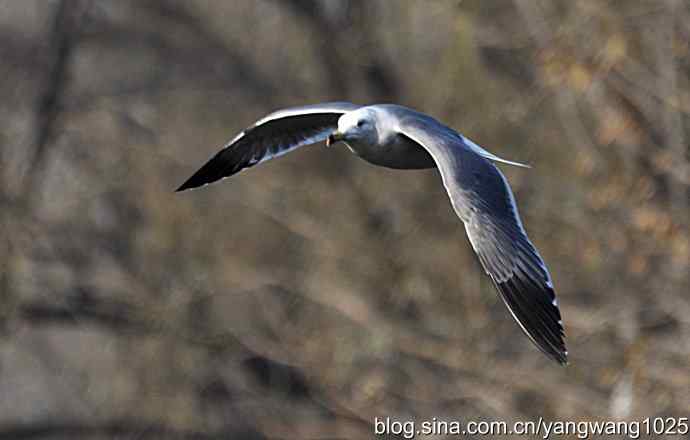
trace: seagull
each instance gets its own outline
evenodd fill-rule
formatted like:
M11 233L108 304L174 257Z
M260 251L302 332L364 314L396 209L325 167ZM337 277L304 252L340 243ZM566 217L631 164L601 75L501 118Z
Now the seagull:
M521 221L515 199L507 180L493 162L529 168L525 164L505 160L490 153L459 133L428 115L400 105L384 104L361 106L347 102L330 102L284 109L269 114L236 136L176 190L182 191L203 186L235 174L242 170L280 156L300 147L326 140L327 147L342 141L354 154L375 165L397 169L418 169L437 168L454 210L463 223L470 243L484 270L491 280L511 314L522 330L543 353L563 365L567 363L567 352L564 341L564 331L551 277L541 256L528 237Z

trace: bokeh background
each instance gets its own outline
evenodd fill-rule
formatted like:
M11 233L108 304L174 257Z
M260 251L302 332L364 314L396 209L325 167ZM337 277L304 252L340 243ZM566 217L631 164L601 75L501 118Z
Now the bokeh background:
M0 439L122 438L360 439L373 437L373 418L472 420L631 420L690 414L690 209L690 5L684 1L443 1L293 0L173 1L1 0L0 19ZM565 369L544 357L519 330L479 267L435 171L397 171L371 166L340 148L308 147L201 190L175 194L173 190L237 132L274 109L329 100L402 103L435 116L498 155L533 165L529 170L501 166L513 186L526 228L550 267L558 293L571 356Z

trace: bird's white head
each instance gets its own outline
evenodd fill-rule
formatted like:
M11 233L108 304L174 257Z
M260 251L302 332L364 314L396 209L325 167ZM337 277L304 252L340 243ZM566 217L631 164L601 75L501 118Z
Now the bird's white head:
M379 136L378 121L376 112L371 109L365 107L344 114L339 118L337 130L330 135L327 141L327 146L339 141L343 141L350 145L357 144L366 144L370 146L379 144Z

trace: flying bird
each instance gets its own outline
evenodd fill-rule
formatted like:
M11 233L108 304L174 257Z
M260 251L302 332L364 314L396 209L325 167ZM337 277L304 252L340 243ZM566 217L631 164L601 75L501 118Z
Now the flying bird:
M528 168L525 164L509 161L493 155L453 129L446 126L430 116L400 105L384 104L361 106L346 102L333 102L283 109L270 114L240 133L177 189L181 191L206 185L305 145L326 141L326 147L342 140L353 153L372 164L395 169L414 169L437 168L456 214L463 222L471 245L484 269L519 326L541 351L561 364L567 364L567 352L564 341L564 331L551 277L541 256L529 239L522 224L513 194L507 180L493 161Z

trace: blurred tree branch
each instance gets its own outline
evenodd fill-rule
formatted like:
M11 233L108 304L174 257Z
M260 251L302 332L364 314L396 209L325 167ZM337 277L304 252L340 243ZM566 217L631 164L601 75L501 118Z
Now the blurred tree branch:
M77 287L72 294L58 295L62 303L50 304L45 301L21 303L17 305L18 318L33 326L57 325L68 326L80 326L86 323L99 326L119 334L158 334L172 336L191 345L198 346L216 353L229 352L243 352L249 355L256 355L254 351L248 348L229 332L204 334L198 330L179 326L164 317L160 319L152 319L150 310L144 306L130 303L122 300L101 298L89 289ZM114 295L115 299L123 295Z
M33 151L33 156L28 162L27 180L26 184L28 188L36 188L36 178L40 175L48 146L54 136L61 105L68 83L68 72L70 63L79 38L79 33L89 9L91 2L87 0L59 0L55 6L52 30L49 38L50 44L47 50L51 57L43 85L43 89L36 106L36 120L34 132Z
M375 5L365 0L350 0L339 2L333 13L328 13L324 2L315 0L279 0L279 3L291 10L294 14L302 18L311 29L312 41L327 72L329 87L333 92L335 99L346 100L356 92L352 86L360 87L354 79L353 74L357 73L362 74L376 102L392 102L400 92L400 82L380 46L380 41L376 34L377 27L375 22L376 12Z
M142 5L144 9L155 14L162 21L169 21L173 29L184 29L200 43L204 50L211 51L203 56L223 66L219 73L223 76L227 74L231 75L233 80L249 85L255 97L268 106L272 105L275 96L280 96L281 92L273 80L267 77L253 65L253 60L248 60L224 38L215 32L199 17L189 10L184 3L165 1L149 2ZM160 33L148 34L148 40L152 42L159 48L165 48L170 40L160 39ZM195 50L189 54L197 58L198 54ZM174 51L182 49L175 46ZM139 7L139 3L134 3Z
M10 214L5 217L3 226L4 232L22 233L33 214L31 204L38 193L37 186L42 173L48 146L54 139L56 125L60 112L60 107L68 81L68 71L73 52L78 40L78 33L91 2L83 0L60 0L55 6L52 28L49 38L50 43L47 50L50 60L45 77L41 83L41 89L35 109L31 158L27 162L27 168L23 178L19 178L19 183L2 185L0 196L5 208ZM8 234L5 241L6 246L3 273L0 279L0 300L4 305L0 314L0 327L4 328L14 309L15 301L14 296L13 271L18 249L13 237ZM16 188L16 193L11 192Z

